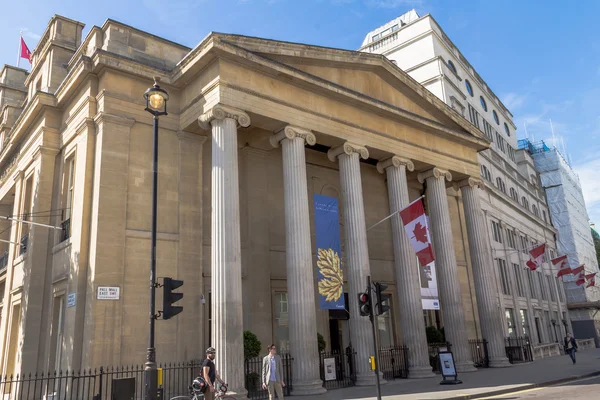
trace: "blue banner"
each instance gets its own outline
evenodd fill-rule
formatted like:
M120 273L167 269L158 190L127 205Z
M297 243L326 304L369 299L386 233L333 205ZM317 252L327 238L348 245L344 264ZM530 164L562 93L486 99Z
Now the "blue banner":
M319 303L321 309L332 309L336 310L345 308L344 300L343 277L341 257L341 245L339 221L339 211L337 198L315 194L314 197L317 258Z

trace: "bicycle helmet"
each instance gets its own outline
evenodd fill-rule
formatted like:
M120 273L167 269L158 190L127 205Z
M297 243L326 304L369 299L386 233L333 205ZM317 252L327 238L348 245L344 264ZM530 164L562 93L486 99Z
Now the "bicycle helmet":
M205 381L203 377L198 377L193 381L192 386L192 390L197 393L204 393L206 390L208 386Z
M208 347L210 348L206 349L206 354L214 354L216 353L216 349L212 347Z

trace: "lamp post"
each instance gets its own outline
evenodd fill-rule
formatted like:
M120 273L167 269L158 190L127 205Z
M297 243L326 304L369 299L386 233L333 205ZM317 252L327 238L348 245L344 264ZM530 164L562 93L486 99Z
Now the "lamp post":
M552 319L551 322L553 326L555 338L555 342L558 343L558 340L556 330L556 320Z
M158 78L155 78L154 85L143 94L146 101L146 111L153 115L154 122L153 145L153 155L152 174L153 178L152 187L151 248L150 283L149 342L144 373L144 400L157 400L157 388L158 374L156 362L155 339L155 321L157 318L155 307L156 277L156 247L157 225L157 195L158 173L158 130L159 116L163 115L167 115L167 102L169 97L167 92L158 86Z

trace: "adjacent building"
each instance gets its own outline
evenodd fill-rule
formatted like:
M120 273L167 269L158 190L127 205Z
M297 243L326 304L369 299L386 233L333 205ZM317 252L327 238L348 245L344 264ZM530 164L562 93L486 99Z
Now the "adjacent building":
M499 296L495 304L502 309L504 335L508 337L528 336L533 341L536 356L558 352L559 348L555 345L570 327L563 284L557 280L549 262L558 252L554 238L558 231L552 224L545 192L531 154L518 147L513 116L446 34L431 15L420 16L412 10L368 33L359 50L368 53L382 54L468 121L492 143L490 149L478 153L480 175L485 187L480 193L486 223L487 241L492 250L494 269L489 278L495 282ZM524 264L529 260L528 250L541 243L547 243L544 267L531 272ZM469 332L473 336L480 332Z

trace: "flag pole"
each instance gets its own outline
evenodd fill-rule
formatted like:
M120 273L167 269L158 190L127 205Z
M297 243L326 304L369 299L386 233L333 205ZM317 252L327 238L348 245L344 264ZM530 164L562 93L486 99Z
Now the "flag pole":
M381 220L365 230L369 231L375 227L382 223L388 219L399 213L403 210L409 206L425 197L425 195L423 195L421 196L412 202L407 206L400 210L398 210L392 213L386 217Z
M18 68L20 67L21 51L22 33L22 31L20 31L20 36L18 48L18 52L17 67Z

